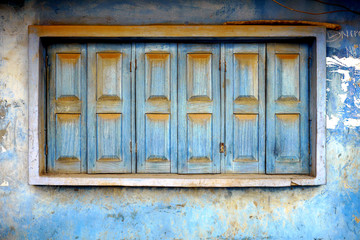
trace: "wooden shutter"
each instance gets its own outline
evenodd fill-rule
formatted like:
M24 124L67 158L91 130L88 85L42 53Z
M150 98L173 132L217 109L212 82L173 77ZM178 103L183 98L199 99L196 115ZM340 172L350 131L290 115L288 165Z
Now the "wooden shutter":
M89 44L88 47L88 160L89 164L88 169L88 173L131 173L131 154L130 150L131 130L131 81L130 74L131 44Z
M225 141L227 149L225 160L224 172L229 173L265 173L265 44L225 44L225 51L226 71L225 76L226 80L225 109Z
M48 145L47 168L47 172L68 173L77 173L86 172L86 46L78 44L69 44L63 45L57 44L49 47L48 52L49 56L50 76L48 83L49 94L48 97Z
M177 173L177 45L169 43L166 44L156 43L141 44L136 44L136 57L137 61L136 80L136 118L137 164L137 173Z
M309 174L309 82L308 65L308 48L306 44L285 44L273 43L268 45L267 50L267 109L266 131L267 135L266 150L267 157L266 168L266 172L270 174L295 173L300 174Z
M220 72L219 68L220 58L220 49L219 44L179 44L178 53L179 78L178 99L179 110L178 111L179 130L178 134L179 138L179 173L220 173L220 155L219 151L220 137Z

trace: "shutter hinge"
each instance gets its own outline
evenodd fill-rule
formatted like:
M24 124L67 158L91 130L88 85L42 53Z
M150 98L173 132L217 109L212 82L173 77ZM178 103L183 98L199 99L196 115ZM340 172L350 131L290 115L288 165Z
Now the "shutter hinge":
M132 152L132 141L130 139L129 144L129 148L131 154Z
M224 143L220 143L220 153L224 153L226 157L226 147Z
M135 144L135 153L137 153L137 141Z
M225 60L224 65L224 72L228 71L227 70L227 64Z
M132 72L132 62L130 60L130 72Z
M219 60L219 71L221 71L221 60Z
M48 153L48 145L46 143L45 148L45 154L47 157Z
M135 59L135 72L137 69L137 59Z

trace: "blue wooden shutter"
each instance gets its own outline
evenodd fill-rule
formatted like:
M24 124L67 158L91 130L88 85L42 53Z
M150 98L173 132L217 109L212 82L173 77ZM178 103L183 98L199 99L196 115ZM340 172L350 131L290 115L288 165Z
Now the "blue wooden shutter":
M179 44L178 51L178 65L179 69L178 78L178 104L179 108L178 112L179 130L178 134L179 138L179 173L220 173L220 155L219 151L220 137L220 72L219 68L220 54L220 48L219 44Z
M309 82L308 65L308 48L306 44L285 44L273 43L268 45L267 50L267 107L266 134L267 132L266 153L267 158L266 167L266 172L270 174L284 174L286 173L309 174Z
M78 44L70 44L62 45L52 45L48 50L49 57L50 71L48 102L48 145L47 168L47 172L68 173L77 173L86 172L86 46Z
M89 44L88 47L88 165L88 173L131 173L131 154L130 150L131 130L131 79L130 74L131 44Z
M137 173L177 173L177 44L147 43L136 44L136 57L137 61L136 80L136 117L137 157Z
M224 172L229 173L265 173L265 44L225 44L225 51L226 71L225 75L226 81L225 108L225 141L227 149L225 160Z

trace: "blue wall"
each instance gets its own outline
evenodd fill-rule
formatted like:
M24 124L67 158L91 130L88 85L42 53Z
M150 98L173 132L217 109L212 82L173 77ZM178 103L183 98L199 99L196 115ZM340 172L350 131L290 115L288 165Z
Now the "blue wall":
M212 0L192 1L188 0L88 1L68 1L47 2L33 1L13 1L10 5L0 4L0 239L360 239L360 15L344 12L316 16L293 12L278 5L270 0L224 0L220 1ZM327 161L328 184L319 187L269 188L198 188L193 189L177 188L68 187L37 187L28 185L27 143L28 101L28 93L27 50L27 26L33 24L120 24L124 25L157 23L198 24L218 24L233 20L255 20L260 19L283 19L321 21L341 24L343 29L339 31L328 31L327 50ZM301 10L315 12L331 11L339 8L309 0L299 1L281 0L285 5ZM360 1L343 1L337 2L355 10L360 10Z

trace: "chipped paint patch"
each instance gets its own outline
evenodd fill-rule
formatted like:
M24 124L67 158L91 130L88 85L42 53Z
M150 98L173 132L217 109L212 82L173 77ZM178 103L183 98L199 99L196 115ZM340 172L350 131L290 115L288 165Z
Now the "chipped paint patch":
M0 184L0 187L5 187L9 186L9 182L5 180Z
M360 119L359 119L348 118L344 119L344 124L345 126L354 128L356 127L360 127Z
M340 119L337 117L333 115L331 115L331 119L327 114L326 119L326 123L327 129L335 129Z
M326 64L331 67L332 66L337 66L349 68L350 67L354 67L356 71L357 70L360 70L360 58L354 58L353 56L340 58L336 56L332 56L330 57L326 57Z

